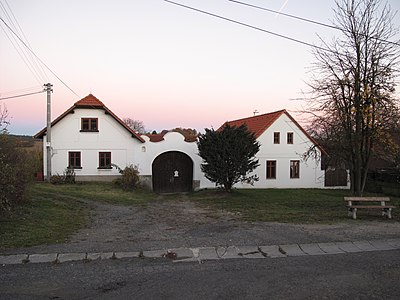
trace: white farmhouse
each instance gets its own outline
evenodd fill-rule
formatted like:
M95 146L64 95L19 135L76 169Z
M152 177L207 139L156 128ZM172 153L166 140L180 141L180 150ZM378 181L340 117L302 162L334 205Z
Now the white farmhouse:
M116 168L112 168L111 163L123 168L129 165L138 165L142 184L158 192L180 192L215 187L213 183L206 179L200 168L202 160L199 156L196 141L191 140L177 132L169 132L163 135L139 135L131 129L96 97L91 94L80 100L52 122L51 156L52 174L62 174L66 168L74 168L76 175L76 179L82 181L110 181L120 176ZM313 144L320 157L323 151L286 110L276 112L228 122L232 126L247 125L249 130L254 132L261 145L258 155L260 165L255 171L260 180L253 185L237 184L236 188L324 188L324 172L321 168L320 160L311 158L306 161L302 160L302 156ZM46 128L35 135L36 138L42 138L44 147L44 174L46 174Z
M315 141L294 119L285 109L279 111L255 116L227 122L223 125L238 126L245 124L249 130L254 133L261 146L259 151L256 156L258 158L260 166L254 172L260 180L254 183L254 188L324 188L325 171L321 167L321 157L324 152ZM306 160L303 158L305 153L312 147L315 151L314 155ZM235 187L242 187L247 188L252 187L247 184L239 184Z

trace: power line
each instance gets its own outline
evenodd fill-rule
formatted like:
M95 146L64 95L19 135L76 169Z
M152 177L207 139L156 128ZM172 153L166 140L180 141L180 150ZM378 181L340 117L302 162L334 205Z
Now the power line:
M16 38L11 34L7 32L3 26L0 27L3 31L5 35L12 45L15 50L16 51L23 62L35 78L38 83L41 83L40 77L38 73L32 64L31 59L30 61L24 48L22 48L20 44ZM0 3L0 7L3 12L5 16L10 22L13 26L14 25L7 11L1 2Z
M247 27L260 31L285 39L298 43L311 47L321 50L329 52L333 52L332 50L322 47L314 45L310 43L306 42L293 38L280 34L270 31L245 23L237 21L236 20L225 17L212 13L192 7L179 3L168 0L164 0L164 2L166 2L189 9L195 11L208 15L221 19L234 23Z
M45 90L40 91L31 93L24 94L13 96L8 97L0 98L0 100L5 100L10 99L17 98L21 97L26 96L37 94L45 92Z
M30 92L34 90L36 90L42 87L42 85L40 85L38 86L28 87L26 88L14 90L12 90L4 92L0 92L0 97L2 96L15 94L20 93L26 93Z
M35 61L30 54L25 48L23 48L14 35L9 36L7 32L2 28L2 29L5 33L7 37L25 64L34 76L36 79L38 83L43 82L43 77L41 76L37 66L35 68L34 61ZM3 12L5 17L16 32L18 32L18 29L14 23L14 22L6 8L0 0L0 7ZM13 15L12 10L11 13Z
M232 2L243 5L262 10L281 15L299 20L311 23L322 26L328 27L334 29L340 30L341 29L335 26L305 18L285 13L267 8L239 1L233 0L228 0L226 1Z
M289 14L263 7L243 2L235 0L227 0L227 1L246 6L266 11L277 14L296 19L302 21L333 29L338 30L342 32L344 31L348 33L352 33L350 31L346 30L343 29L337 26L328 24L321 22ZM400 43L386 40L378 38L379 37L375 37L373 38L379 41L384 42L395 45L400 46ZM364 33L363 36L365 36Z
M3 27L2 25L1 28L3 31L5 35L10 42L14 49L18 54L21 59L25 65L27 67L38 83L41 83L39 78L37 74L34 72L32 68L33 68L28 62L28 60L25 53L24 52L19 46L20 46L16 40L14 36L9 37L9 33L7 33ZM14 40L12 39L13 37L14 39ZM17 46L18 44L18 48Z
M34 59L30 51L27 53L31 56L30 57L37 68L38 72L41 76L41 77L44 82L48 82L49 81L46 73L42 65L37 62L38 61ZM20 25L7 0L4 0L13 18L26 42L29 47L32 48L21 26Z
M33 50L29 48L26 44L14 31L4 20L4 19L0 17L0 19L6 26L21 42L39 61L39 62L45 66L47 70L48 70L67 88L74 94L79 98L82 98L70 87L54 72L35 54Z

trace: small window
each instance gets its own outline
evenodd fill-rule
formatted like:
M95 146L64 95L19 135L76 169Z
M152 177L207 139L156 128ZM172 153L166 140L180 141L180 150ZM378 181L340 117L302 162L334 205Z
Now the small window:
M81 132L98 132L98 119L96 118L82 118L81 121Z
M299 178L300 168L300 161L298 160L291 160L290 163L290 178Z
M81 163L81 152L69 152L69 154L68 167L72 169L80 169L82 168Z
M269 159L266 163L266 178L269 179L276 179L276 161L269 161Z
M274 144L280 144L280 132L274 132Z
M99 169L111 169L111 152L99 152Z
M293 144L293 132L288 132L287 135L287 144Z

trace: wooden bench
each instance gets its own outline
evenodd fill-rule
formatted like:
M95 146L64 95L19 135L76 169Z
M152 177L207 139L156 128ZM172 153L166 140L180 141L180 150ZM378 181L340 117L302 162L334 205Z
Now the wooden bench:
M389 205L386 203L391 201L389 197L344 197L344 199L347 203L346 207L348 208L348 216L352 216L353 220L357 218L357 209L380 209L382 213L382 216L387 216L390 220L392 217L391 213L395 206Z

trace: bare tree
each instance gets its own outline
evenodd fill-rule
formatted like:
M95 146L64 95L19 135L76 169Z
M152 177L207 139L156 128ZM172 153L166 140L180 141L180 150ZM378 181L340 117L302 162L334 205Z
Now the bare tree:
M315 61L313 65L313 74L309 83L313 95L309 100L309 109L313 114L313 123L314 133L319 134L321 138L330 139L337 148L340 157L350 169L351 187L353 194L361 195L365 187L368 169L371 158L375 153L376 145L390 144L389 132L398 118L399 103L395 96L395 81L399 65L399 43L395 39L399 30L393 27L393 21L394 15L387 4L382 4L380 0L336 0L335 19L335 26L341 29L341 35L330 43L322 41L328 51L317 48L314 52Z
M146 132L144 123L143 122L139 120L135 120L130 118L124 118L123 120L125 124L131 128L133 130L138 133L143 134Z
M9 124L9 119L8 121L9 116L7 108L5 105L0 103L0 133L5 133L7 132L7 128Z

